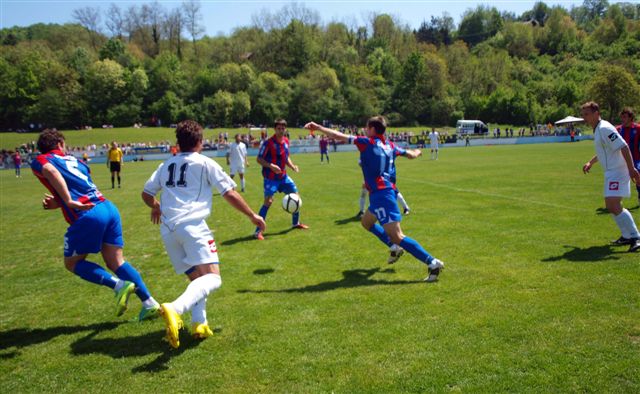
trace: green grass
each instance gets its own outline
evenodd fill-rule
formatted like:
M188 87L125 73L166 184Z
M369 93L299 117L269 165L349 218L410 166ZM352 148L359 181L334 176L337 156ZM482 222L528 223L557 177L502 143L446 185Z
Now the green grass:
M594 153L591 142L568 144L442 149L439 161L399 159L399 185L413 211L402 222L403 230L448 264L438 283L424 284L425 267L407 254L394 266L386 266L387 249L351 219L356 212L361 180L355 153L332 154L330 165L320 165L318 155L299 155L292 157L302 170L293 176L304 200L302 218L312 229L288 232L290 217L276 204L269 212L265 242L252 241L252 225L217 196L209 223L216 236L222 262L223 287L209 298L208 315L216 336L199 343L183 335L181 348L175 352L164 342L162 322L133 323L139 307L137 299L122 319L113 317L113 293L82 281L63 269L61 254L65 224L59 212L43 212L39 201L44 189L30 173L16 180L11 171L0 172L0 306L0 392L169 392L444 392L640 392L640 327L639 258L606 244L619 235L612 219L601 211L601 168L583 176L580 167ZM156 299L173 300L187 286L184 278L173 273L159 235L139 197L144 182L158 162L128 163L123 172L124 189L110 190L107 171L101 166L94 167L94 180L122 212L127 258L139 268ZM246 199L255 210L261 205L261 179L256 164L249 168ZM640 218L635 199L625 201L638 222Z

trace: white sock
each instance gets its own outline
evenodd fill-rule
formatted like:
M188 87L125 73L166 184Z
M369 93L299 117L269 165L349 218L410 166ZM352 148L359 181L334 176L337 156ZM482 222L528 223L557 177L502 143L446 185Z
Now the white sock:
M150 307L158 306L159 304L153 297L149 297L147 300L143 301L142 302L143 307L147 309L152 308Z
M623 211L618 215L613 217L616 223L620 229L623 237L628 238L640 238L637 227L631 214L627 209L623 209Z
M117 281L115 287L114 286L114 291L117 292L124 286L124 281L116 278Z
M243 177L241 180L241 189L244 190L245 186L245 180Z
M206 306L207 299L203 297L203 299L199 301L192 307L191 312L191 320L192 324L201 323L207 323Z
M176 312L180 315L184 314L187 311L191 310L196 303L205 298L213 291L221 286L221 279L220 275L214 274L206 274L192 281L187 287L183 294L171 303Z
M390 251L397 251L401 249L401 247L400 246L396 244L392 244L390 247Z
M360 199L359 201L360 207L360 211L364 213L366 200L367 190L363 188L361 191Z
M397 199L398 199L405 210L409 210L409 207L406 201L401 193L397 193Z

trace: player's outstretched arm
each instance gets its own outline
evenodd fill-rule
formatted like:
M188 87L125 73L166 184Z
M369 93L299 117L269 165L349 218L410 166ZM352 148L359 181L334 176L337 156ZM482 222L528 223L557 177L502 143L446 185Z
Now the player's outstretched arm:
M260 216L255 213L248 205L241 195L232 189L223 194L223 198L234 208L247 216L253 224L257 226L261 231L265 231L266 225L264 219Z
M72 199L65 180L58 170L51 164L47 163L42 168L42 174L56 191L64 204L73 209L80 210L90 210L95 204L88 202L85 204Z
M330 129L320 125L314 122L308 122L304 127L311 131L319 131L330 137L334 138L334 139L343 141L348 143L350 136L347 135L336 130Z
M151 220L153 224L159 224L161 220L161 214L162 214L159 201L153 196L143 191L141 195L142 199L149 208L151 208Z
M422 151L419 149L409 149L405 151L405 157L407 157L409 159L414 159L421 156L422 155Z

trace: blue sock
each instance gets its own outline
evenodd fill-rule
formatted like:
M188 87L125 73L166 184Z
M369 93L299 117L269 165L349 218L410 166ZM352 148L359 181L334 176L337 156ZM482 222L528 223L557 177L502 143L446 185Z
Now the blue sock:
M260 208L259 212L259 216L261 216L266 222L266 218L269 208L269 206L264 205ZM260 230L257 226L255 232L257 232Z
M92 283L109 287L114 290L118 278L116 278L101 266L95 263L85 260L80 260L75 266L74 273L81 278Z
M434 259L418 242L413 239L409 237L405 237L399 244L402 248L406 250L412 255L419 260L429 265Z
M133 266L127 262L125 262L114 272L120 279L132 282L136 285L136 294L142 302L150 298L151 296L141 276L137 270Z
M299 218L300 214L301 213L297 212L293 214L292 215L292 225L294 226L298 224L299 224Z
M376 223L368 230L372 233L382 242L388 246L392 246L392 243L389 237L384 230L383 227Z

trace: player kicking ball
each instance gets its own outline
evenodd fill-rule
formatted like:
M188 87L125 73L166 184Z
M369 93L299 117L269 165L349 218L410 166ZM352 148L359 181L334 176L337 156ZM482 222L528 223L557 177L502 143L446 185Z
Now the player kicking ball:
M594 128L594 143L597 154L583 166L583 172L587 174L596 162L600 162L605 172L604 192L605 204L622 233L621 237L614 241L613 245L630 245L628 252L635 252L640 250L640 236L638 229L630 212L622 207L622 198L631 196L630 185L631 178L636 184L640 184L640 174L634 165L629 147L613 125L606 121L601 119L598 104L594 102L587 102L581 106L581 115L586 123Z
M287 166L295 172L299 171L298 167L292 162L289 156L289 142L285 135L286 131L287 122L282 119L275 120L275 134L261 145L257 158L257 162L264 168L262 169L264 192L264 201L262 206L259 211L259 215L265 220L269 209L273 202L273 196L278 192L289 194L299 194L295 182L287 175L286 168ZM292 229L308 229L307 225L300 222L300 212L292 213ZM254 233L254 237L259 240L264 240L263 230L257 227Z
M137 270L123 258L123 239L120 215L114 204L104 198L91 179L89 167L83 162L65 153L65 140L63 134L57 131L47 129L40 134L37 144L40 154L32 162L31 167L34 174L53 195L46 194L42 202L43 208L47 210L60 208L69 225L64 238L64 264L67 269L86 281L113 289L116 296L116 315L120 316L126 311L130 295L135 292L144 305L138 317L140 321L157 316L159 305L151 295ZM100 252L107 266L116 276L112 275L101 266L87 260L88 254Z
M360 152L361 165L366 185L369 191L370 206L361 218L361 222L364 228L372 233L389 247L396 244L427 265L428 275L424 281L431 282L436 281L444 266L443 262L433 257L416 241L402 233L400 222L402 217L396 200L395 185L391 180L395 175L395 167L394 160L396 156L404 156L410 159L418 158L421 154L421 150L406 150L398 147L385 139L386 121L382 116L374 116L367 121L367 137L354 137L322 126L314 122L307 123L304 127L312 131L317 130L334 139L355 144ZM381 225L375 222L379 221Z
M201 126L194 121L189 120L179 123L176 131L177 143L180 148L180 153L161 164L145 184L142 199L151 209L151 222L159 225L165 248L177 274L186 274L191 282L183 293L174 302L161 304L160 312L165 320L167 339L172 347L179 348L179 331L183 326L181 315L191 310L192 335L196 338L203 339L214 335L207 322L206 303L208 295L221 286L221 280L217 248L211 232L205 220L210 215L212 202L212 187L216 189L231 206L243 213L263 232L265 225L264 220L251 210L239 193L235 191L236 184L215 161L201 154L203 134ZM154 197L161 191L160 202Z

